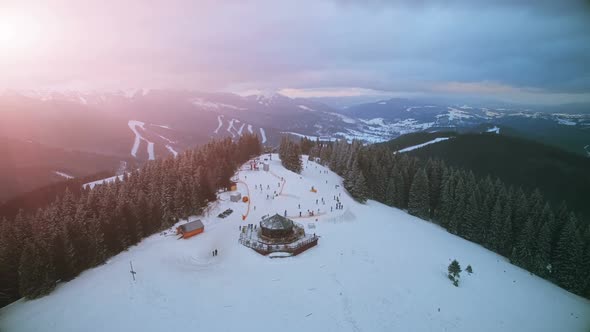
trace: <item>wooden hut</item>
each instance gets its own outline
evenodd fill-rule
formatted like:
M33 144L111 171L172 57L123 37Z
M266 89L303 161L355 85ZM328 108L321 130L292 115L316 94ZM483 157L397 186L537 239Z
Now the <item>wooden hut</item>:
M189 222L178 227L177 228L177 234L181 234L183 239L187 239L191 237L201 233L204 232L204 226L201 220L194 220L196 221Z

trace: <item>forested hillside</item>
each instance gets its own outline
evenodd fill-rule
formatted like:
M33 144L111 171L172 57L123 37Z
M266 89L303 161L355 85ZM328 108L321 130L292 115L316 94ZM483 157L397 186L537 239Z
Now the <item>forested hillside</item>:
M180 218L199 213L210 202L215 200L217 189L228 187L236 168L250 157L262 153L257 136L246 134L234 143L229 139L212 142L196 150L188 150L177 157L152 161L120 181L98 186L93 189L82 190L78 197L68 191L48 206L33 213L20 212L14 219L1 219L0 226L0 300L4 305L20 297L35 298L51 292L59 281L71 280L86 269L104 263L106 259L139 242L142 238L171 226Z
M459 168L451 166L441 159L422 159L406 154L393 154L390 149L382 145L364 146L359 142L348 143L340 141L336 143L321 143L311 149L311 157L316 158L344 177L344 183L348 191L358 200L374 199L388 205L403 209L421 218L435 222L451 232L483 246L509 258L511 262L555 283L570 291L590 298L590 224L581 219L564 203L559 205L551 204L544 198L544 192L509 185L499 179L480 175L466 168Z
M565 200L572 209L582 214L586 217L590 216L590 205L588 199L590 192L590 158L575 154L550 146L536 142L508 136L492 134L461 134L452 139L441 142L410 151L410 155L423 159L433 158L444 160L447 165L472 171L478 177L484 177L488 175L499 178L509 186L521 187L527 191L539 189L551 204L556 206Z

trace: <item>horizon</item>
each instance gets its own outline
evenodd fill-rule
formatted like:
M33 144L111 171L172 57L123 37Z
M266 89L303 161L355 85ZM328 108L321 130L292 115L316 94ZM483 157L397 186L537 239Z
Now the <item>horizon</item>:
M584 69L590 67L589 5L584 0L561 3L542 1L531 4L525 1L489 3L483 2L429 0L415 4L410 1L379 1L329 0L318 2L276 2L260 0L245 3L232 1L221 4L206 0L194 2L179 0L172 3L156 2L147 6L139 0L118 4L93 1L46 0L42 1L9 1L0 7L0 89L105 90L124 90L128 87L140 86L152 89L181 89L199 91L242 93L246 91L271 90L292 97L314 98L383 97L417 97L489 99L518 104L552 105L590 102L590 79Z

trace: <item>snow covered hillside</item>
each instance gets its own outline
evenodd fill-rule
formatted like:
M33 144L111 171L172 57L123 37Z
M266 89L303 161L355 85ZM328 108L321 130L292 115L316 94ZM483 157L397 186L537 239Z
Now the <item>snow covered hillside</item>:
M106 264L85 272L74 280L61 285L49 296L33 301L19 301L0 310L0 331L11 331L279 331L586 331L590 325L590 301L583 299L508 263L506 259L456 236L433 224L413 217L400 210L371 201L364 205L354 202L342 188L340 178L322 166L305 161L302 176L286 170L281 166L277 155L273 155L269 172L244 170L239 172L238 190L244 195L249 195L252 203L232 203L224 192L201 218L205 226L205 232L187 240L179 240L169 231L149 237L136 246L114 257ZM317 246L295 257L273 259L262 256L238 243L239 227L251 223L257 224L263 215L284 212L305 227L306 232L315 233L321 237ZM469 263L473 268L473 275L462 274L459 288L454 287L445 275L451 259L457 259L464 269ZM345 209L330 211L336 196L340 197ZM229 208L235 211L223 220L216 215ZM134 282L130 273L130 260L137 274ZM316 211L316 217L306 217L308 209ZM283 193L274 199L266 199L277 191ZM218 256L212 257L211 252L218 249ZM318 193L309 191L313 185Z

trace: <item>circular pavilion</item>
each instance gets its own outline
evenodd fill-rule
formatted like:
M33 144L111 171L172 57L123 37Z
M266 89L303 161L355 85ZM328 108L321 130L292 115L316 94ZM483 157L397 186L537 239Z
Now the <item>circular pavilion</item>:
M294 225L293 221L276 213L275 215L264 218L260 223L260 228L261 236L275 241L280 240L284 240L291 239L295 234Z

